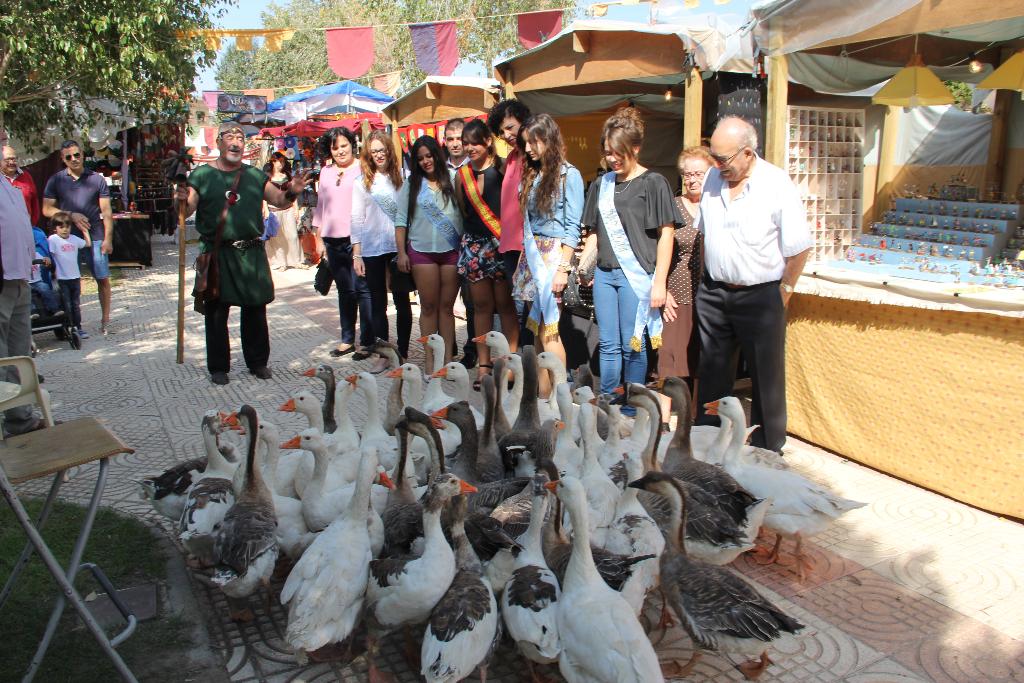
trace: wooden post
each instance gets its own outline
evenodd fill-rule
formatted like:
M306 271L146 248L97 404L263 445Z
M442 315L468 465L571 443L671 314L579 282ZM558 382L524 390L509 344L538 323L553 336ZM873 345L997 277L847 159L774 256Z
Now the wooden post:
M178 299L177 324L176 355L176 364L184 364L184 335L185 313L185 279L186 257L186 217L187 203L179 200L178 205ZM176 190L184 180L175 185Z
M881 134L874 200L871 212L875 220L879 220L884 213L889 207L889 202L895 191L893 184L896 178L896 153L899 130L901 107L887 106Z
M771 163L781 168L785 168L786 158L786 138L788 91L788 64L785 54L769 58L767 114L765 129L765 159Z
M684 147L700 146L702 137L703 103L703 82L699 69L693 67L687 76L684 89L684 114L683 139Z
M1016 93L1006 90L996 90L992 124L992 128L988 152L985 176L985 185L982 189L982 196L986 196L989 185L995 184L997 192L1012 193L1014 188L1003 187L1005 174L1005 166L1008 138L1007 134L1010 111L1013 103L1012 98ZM1013 49L1003 48L1000 52L1000 63L1003 63L1014 54Z

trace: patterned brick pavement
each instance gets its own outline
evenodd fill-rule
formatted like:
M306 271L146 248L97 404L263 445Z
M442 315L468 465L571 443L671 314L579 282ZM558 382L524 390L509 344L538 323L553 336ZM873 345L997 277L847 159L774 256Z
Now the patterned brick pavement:
M874 683L1024 681L1024 527L917 488L791 439L790 461L803 473L833 485L844 495L869 502L805 545L817 564L802 584L789 564L766 567L742 557L734 567L791 614L809 626L803 636L779 647L763 680ZM113 336L92 336L77 353L47 334L38 336L40 366L60 420L94 414L138 451L116 460L104 503L165 528L164 521L137 497L134 480L201 453L197 424L205 409L234 408L247 401L289 435L305 426L298 417L275 411L291 392L319 386L299 374L310 365L326 361L338 334L335 297L321 298L311 287L312 270L275 273L279 298L270 308L273 380L264 383L247 374L236 346L230 385L220 388L209 383L204 366L201 318L187 314L185 365L174 362L176 274L176 249L167 237L154 237L154 268L129 272L114 293ZM222 596L194 580L193 589L208 617L208 631L233 681L362 681L367 677L362 657L347 665L324 663L300 667L282 641L286 614L279 604L253 600L258 619L241 627L228 620ZM741 681L735 663L714 655L703 656L688 681ZM521 662L508 647L497 652L487 679L506 682L529 680ZM657 638L660 656L687 661L692 651L690 641L677 627ZM63 491L66 498L84 500L92 490L92 467L73 472ZM388 644L385 664L403 681L418 680L394 645ZM82 305L88 331L98 327L99 309L94 297ZM341 371L356 371L370 363L333 363ZM365 406L354 405L353 417L358 425L365 417ZM25 487L27 492L45 494L44 482ZM649 606L646 617L657 622L657 606Z

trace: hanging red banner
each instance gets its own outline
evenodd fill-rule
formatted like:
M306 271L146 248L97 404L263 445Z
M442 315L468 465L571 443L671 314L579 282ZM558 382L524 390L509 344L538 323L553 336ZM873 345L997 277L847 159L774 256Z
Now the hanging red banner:
M518 15L518 40L527 49L531 49L544 42L561 31L563 10L558 10L531 12Z
M374 61L374 27L347 27L326 30L326 43L329 67L341 78L350 79L358 78L368 73Z

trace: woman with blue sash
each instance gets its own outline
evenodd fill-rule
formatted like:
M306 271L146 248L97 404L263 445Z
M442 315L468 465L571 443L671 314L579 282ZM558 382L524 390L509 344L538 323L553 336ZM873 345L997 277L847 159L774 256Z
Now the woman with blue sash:
M536 335L538 349L553 352L565 365L566 355L559 333L562 292L567 285L572 256L580 240L580 220L583 208L584 186L582 177L578 169L566 161L564 140L557 124L549 114L531 116L520 128L518 140L527 160L520 192L520 204L524 222L523 253L513 277L513 299L532 302L526 326ZM548 373L541 373L540 396L547 396L551 388Z
M584 207L582 224L593 231L587 238L582 261L586 263L596 249L597 265L594 276L594 305L599 331L599 356L601 391L607 393L624 383L645 383L647 367L646 342L657 350L662 342L661 307L666 303L666 283L673 250L675 226L683 223L667 179L639 164L638 155L643 142L644 126L635 107L626 107L619 110L605 122L601 139L603 154L609 171L592 184ZM633 410L626 407L622 412L632 414Z
M412 314L409 293L411 283L409 274L396 272L393 262L397 253L394 222L398 211L398 192L403 184L402 169L389 134L383 130L374 130L365 138L360 158L362 175L353 188L351 233L354 271L357 276L365 278L370 292L373 333L377 339L390 340L387 293L390 286L396 310L396 342L401 356L408 357L412 323ZM369 372L379 374L389 367L388 359L379 357Z
M424 335L439 333L445 340L445 361L450 363L455 345L454 304L459 288L456 270L463 227L459 206L455 197L453 183L438 142L433 137L424 135L415 141L411 147L412 171L408 181L403 184L397 200L398 206L395 221L395 233L398 270L412 274L420 298L420 332ZM433 359L427 357L428 369Z

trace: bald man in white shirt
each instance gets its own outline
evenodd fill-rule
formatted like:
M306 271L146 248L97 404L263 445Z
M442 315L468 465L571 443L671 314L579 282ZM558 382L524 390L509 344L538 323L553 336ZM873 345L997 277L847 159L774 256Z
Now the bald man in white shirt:
M718 420L704 413L704 404L732 393L738 350L742 349L751 376L753 398L751 422L762 427L751 436L751 444L780 452L786 440L785 357L785 311L813 243L799 191L786 172L757 156L757 132L749 123L737 117L724 117L718 124L709 144L716 167L707 174L700 206L700 229L704 236L705 267L696 302L701 344L698 393L698 424L715 424Z

